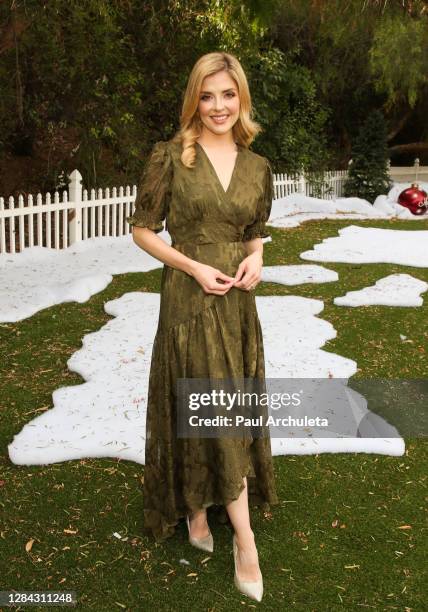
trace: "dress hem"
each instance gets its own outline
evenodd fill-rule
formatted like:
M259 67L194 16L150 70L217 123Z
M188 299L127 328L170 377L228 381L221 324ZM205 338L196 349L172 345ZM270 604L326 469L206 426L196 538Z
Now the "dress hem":
M238 499L245 487L243 478L247 477L248 501L249 508L259 508L264 512L270 512L270 506L279 505L279 499L274 492L270 501L264 500L258 501L258 495L256 500L254 494L250 494L248 477L252 469L251 458L249 464L245 472L241 477L241 482L237 494L230 498L207 502L202 505L202 508L198 506L189 506L187 510L183 515L179 515L176 521L172 523L163 523L162 535L155 535L151 526L143 526L143 531L145 535L150 536L154 539L156 543L161 543L173 536L175 534L176 528L183 519L185 519L187 514L196 512L202 509L206 509L215 506L219 506L219 511L218 522L225 524L231 524L226 508L228 504Z

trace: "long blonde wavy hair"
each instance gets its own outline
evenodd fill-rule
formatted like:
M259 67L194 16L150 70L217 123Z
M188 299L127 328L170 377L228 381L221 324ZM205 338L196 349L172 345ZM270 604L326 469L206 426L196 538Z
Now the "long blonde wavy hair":
M183 164L190 168L194 167L196 155L195 143L201 134L203 125L198 112L199 98L204 78L223 70L227 71L236 83L240 100L239 116L232 129L235 142L247 148L262 129L260 125L252 119L253 112L249 87L245 73L238 59L234 56L225 52L211 52L200 57L193 67L189 77L184 95L180 120L180 128L171 140L182 143L182 150L181 159Z

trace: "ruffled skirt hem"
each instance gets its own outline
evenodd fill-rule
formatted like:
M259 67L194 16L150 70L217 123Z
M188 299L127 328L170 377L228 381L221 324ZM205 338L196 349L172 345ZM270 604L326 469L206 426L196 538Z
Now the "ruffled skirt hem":
M144 522L142 530L145 535L153 537L157 543L161 543L173 536L179 523L186 518L186 515L194 513L202 509L209 509L216 517L217 522L221 524L231 524L227 511L226 506L238 498L245 487L243 478L247 476L248 500L248 504L250 508L257 508L263 514L270 513L271 506L278 505L279 501L275 491L271 492L267 499L258 493L254 484L254 478L248 474L252 471L250 467L241 477L242 485L238 486L235 493L231 493L229 497L219 496L210 501L204 502L200 505L189 506L175 512L172 517L171 513L166 514L160 513L158 509L152 510L144 508Z

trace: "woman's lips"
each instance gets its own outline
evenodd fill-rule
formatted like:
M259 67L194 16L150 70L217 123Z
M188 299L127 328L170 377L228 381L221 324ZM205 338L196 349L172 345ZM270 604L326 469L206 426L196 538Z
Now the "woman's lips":
M228 119L228 115L223 115L219 116L211 116L211 118L215 123L220 124L224 123Z

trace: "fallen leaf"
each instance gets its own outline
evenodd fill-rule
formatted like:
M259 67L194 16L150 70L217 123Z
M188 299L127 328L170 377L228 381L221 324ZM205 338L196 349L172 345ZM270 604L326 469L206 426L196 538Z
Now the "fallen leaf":
M180 559L179 563L185 565L190 565L189 561L183 558L184 559Z
M32 548L33 544L35 540L33 539L31 539L26 543L25 548L26 552L30 552Z

